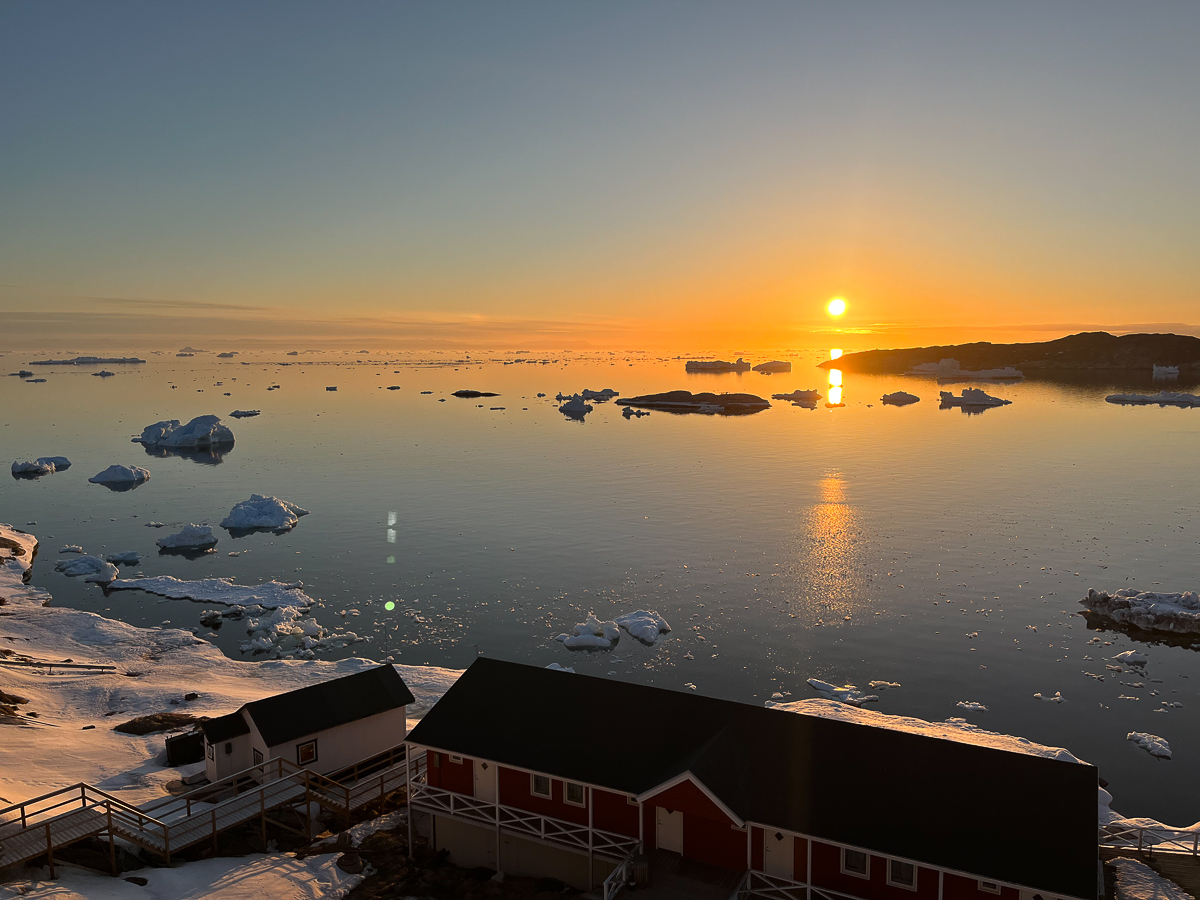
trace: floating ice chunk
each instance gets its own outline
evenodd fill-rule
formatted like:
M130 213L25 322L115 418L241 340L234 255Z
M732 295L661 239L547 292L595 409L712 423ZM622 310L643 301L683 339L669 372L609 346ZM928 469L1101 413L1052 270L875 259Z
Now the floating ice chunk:
M636 409L632 407L627 406L622 408L622 414L624 418L640 417L647 416L651 414L649 410Z
M231 417L240 418L260 416L261 412L260 410L235 410L230 413Z
M971 711L987 711L988 707L980 702L974 701L958 701L956 704L957 707Z
M1162 759L1172 759L1172 752L1167 741L1163 738L1152 734L1137 732L1129 732L1126 739L1131 741L1154 757Z
M582 419L586 414L590 413L593 409L592 405L586 403L581 395L577 394L569 398L559 407L559 411L572 418Z
M904 406L914 403L919 402L920 398L913 394L903 391L896 391L898 392L889 393L882 395L881 402L886 405Z
M1185 407L1193 407L1200 406L1200 396L1191 393L1162 391L1157 394L1150 395L1142 394L1114 394L1106 397L1106 402L1123 405L1147 405L1156 404L1162 407L1170 406Z
M593 613L589 613L586 621L575 626L571 634L561 634L554 639L562 642L567 649L610 649L620 638L620 629L614 621L601 622Z
M790 393L771 394L771 399L795 402L815 402L821 399L822 395L817 390L796 390Z
M311 607L315 601L303 592L303 582L287 583L272 581L256 585L237 585L227 578L215 578L187 581L170 576L117 580L109 587L113 590L140 590L174 599L185 599L234 607L230 612L240 616L238 608L250 615L257 615L261 610L292 606L303 608Z
M194 449L234 443L233 433L228 427L221 424L219 416L213 415L195 417L185 425L181 426L179 420L165 420L146 427L140 437L132 440L147 446L186 449Z
M940 402L942 408L962 407L994 407L1006 405L1010 405L1012 401L994 397L977 388L966 388L961 391L961 395L957 397L951 392L945 391L940 392Z
M1123 664L1143 666L1147 663L1149 658L1145 654L1135 650L1129 650L1118 654L1113 658Z
M271 496L252 494L249 500L239 502L231 510L228 516L220 522L220 527L232 530L273 529L290 529L296 525L299 517L308 515L309 511L293 503Z
M812 688L825 697L855 706L868 702L877 702L879 698L875 695L866 695L859 691L856 686L851 684L836 686L814 678L808 678L807 682Z
M117 553L110 554L105 557L106 561L112 563L136 564L142 557L135 551L125 551Z
M218 538L214 535L210 526L200 526L190 523L179 532L159 539L155 542L160 548L169 549L195 548L212 546L218 542Z
M873 690L883 690L900 688L902 684L881 680L873 680L868 683L869 688Z
M623 628L635 638L645 644L650 645L656 643L661 634L669 633L672 629L665 619L656 611L638 610L615 618L615 623Z
M1200 595L1193 591L1176 593L1142 592L1132 588L1117 591L1111 595L1106 592L1089 589L1087 597L1078 602L1094 613L1122 624L1128 624L1147 631L1161 631L1185 633L1200 632Z
M620 395L618 391L608 388L598 391L592 391L588 389L584 389L581 396L583 400L594 400L600 402L604 402Z
M792 369L792 365L790 361L785 361L773 360L753 366L752 371L763 373L789 373Z
M74 558L61 560L55 565L56 570L70 577L85 576L84 580L88 582L108 583L115 579L118 574L117 567L96 556L85 555Z
M1057 692L1053 695L1045 695L1040 692L1033 694L1035 699L1038 699L1047 702L1061 703L1066 702L1064 697L1062 697L1061 693Z
M88 479L90 483L105 484L140 484L150 478L150 472L144 468L137 466L128 466L113 464L103 471Z
M550 670L575 674L575 671L573 668L561 666L559 663L555 662L544 667Z
M912 375L936 375L939 379L956 380L1015 380L1025 378L1020 370L1010 367L982 370L963 370L958 360L953 358L945 358L936 363L925 363L913 367L905 374Z
M65 545L57 552L62 553L75 553L80 554L84 553L84 549L79 545Z
M41 476L68 469L72 465L66 457L41 457L34 461L14 461L11 470L13 475Z

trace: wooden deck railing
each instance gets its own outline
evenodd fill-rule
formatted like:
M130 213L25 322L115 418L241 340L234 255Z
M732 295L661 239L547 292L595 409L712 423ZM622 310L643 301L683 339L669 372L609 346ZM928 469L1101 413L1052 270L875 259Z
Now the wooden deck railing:
M1118 821L1101 826L1099 830L1099 846L1118 849L1133 849L1150 852L1164 852L1200 856L1200 829L1176 829L1165 827L1146 827L1124 822Z

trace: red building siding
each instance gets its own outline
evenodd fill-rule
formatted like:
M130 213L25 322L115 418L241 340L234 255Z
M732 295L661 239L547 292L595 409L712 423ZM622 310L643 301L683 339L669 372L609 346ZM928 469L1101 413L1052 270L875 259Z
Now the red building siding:
M427 754L427 765L428 781L430 785L470 796L474 796L474 768L473 759L463 757L461 763L454 763L448 754L430 750Z
M564 781L550 778L551 798L538 797L531 793L531 775L527 772L501 767L499 775L500 802L505 805L512 806L538 814L584 825L588 824L588 813L586 808L566 803L564 799Z
M793 878L797 881L803 882L807 880L807 869L808 843L806 839L794 836L793 841L794 854L793 867Z
M869 900L938 900L938 871L918 866L916 891L887 884L889 858L870 853L869 878L865 879L841 872L841 848L814 840L813 851L813 885L819 887L825 887Z
M978 886L978 879L947 873L943 877L943 900L1019 900L1020 892L1015 888L1003 886L1000 894L981 891Z
M593 826L598 829L635 838L639 836L638 823L638 804L630 802L626 795L595 789L593 793L594 812L593 817Z
M648 849L656 848L657 808L683 812L683 853L686 857L744 872L746 866L748 834L733 827L734 821L691 781L684 781L645 800L645 843Z

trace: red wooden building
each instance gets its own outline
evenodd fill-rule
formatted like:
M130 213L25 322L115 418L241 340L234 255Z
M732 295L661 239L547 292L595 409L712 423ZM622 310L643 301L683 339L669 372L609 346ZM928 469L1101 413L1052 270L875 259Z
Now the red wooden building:
M824 900L1097 900L1097 774L1094 767L921 735L488 659L478 659L409 735L410 750L426 753L427 768L408 793L413 811L432 815L435 844L459 865L552 878L610 897L649 867L646 899L670 879L689 878L691 896Z

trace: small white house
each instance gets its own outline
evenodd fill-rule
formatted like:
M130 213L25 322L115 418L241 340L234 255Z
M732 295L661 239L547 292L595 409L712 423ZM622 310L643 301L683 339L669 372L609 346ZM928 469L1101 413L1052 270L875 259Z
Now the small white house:
M282 758L321 774L331 774L403 743L406 735L406 706L414 701L413 695L393 666L389 664L248 703L233 713L203 722L207 779L215 781L271 759Z

